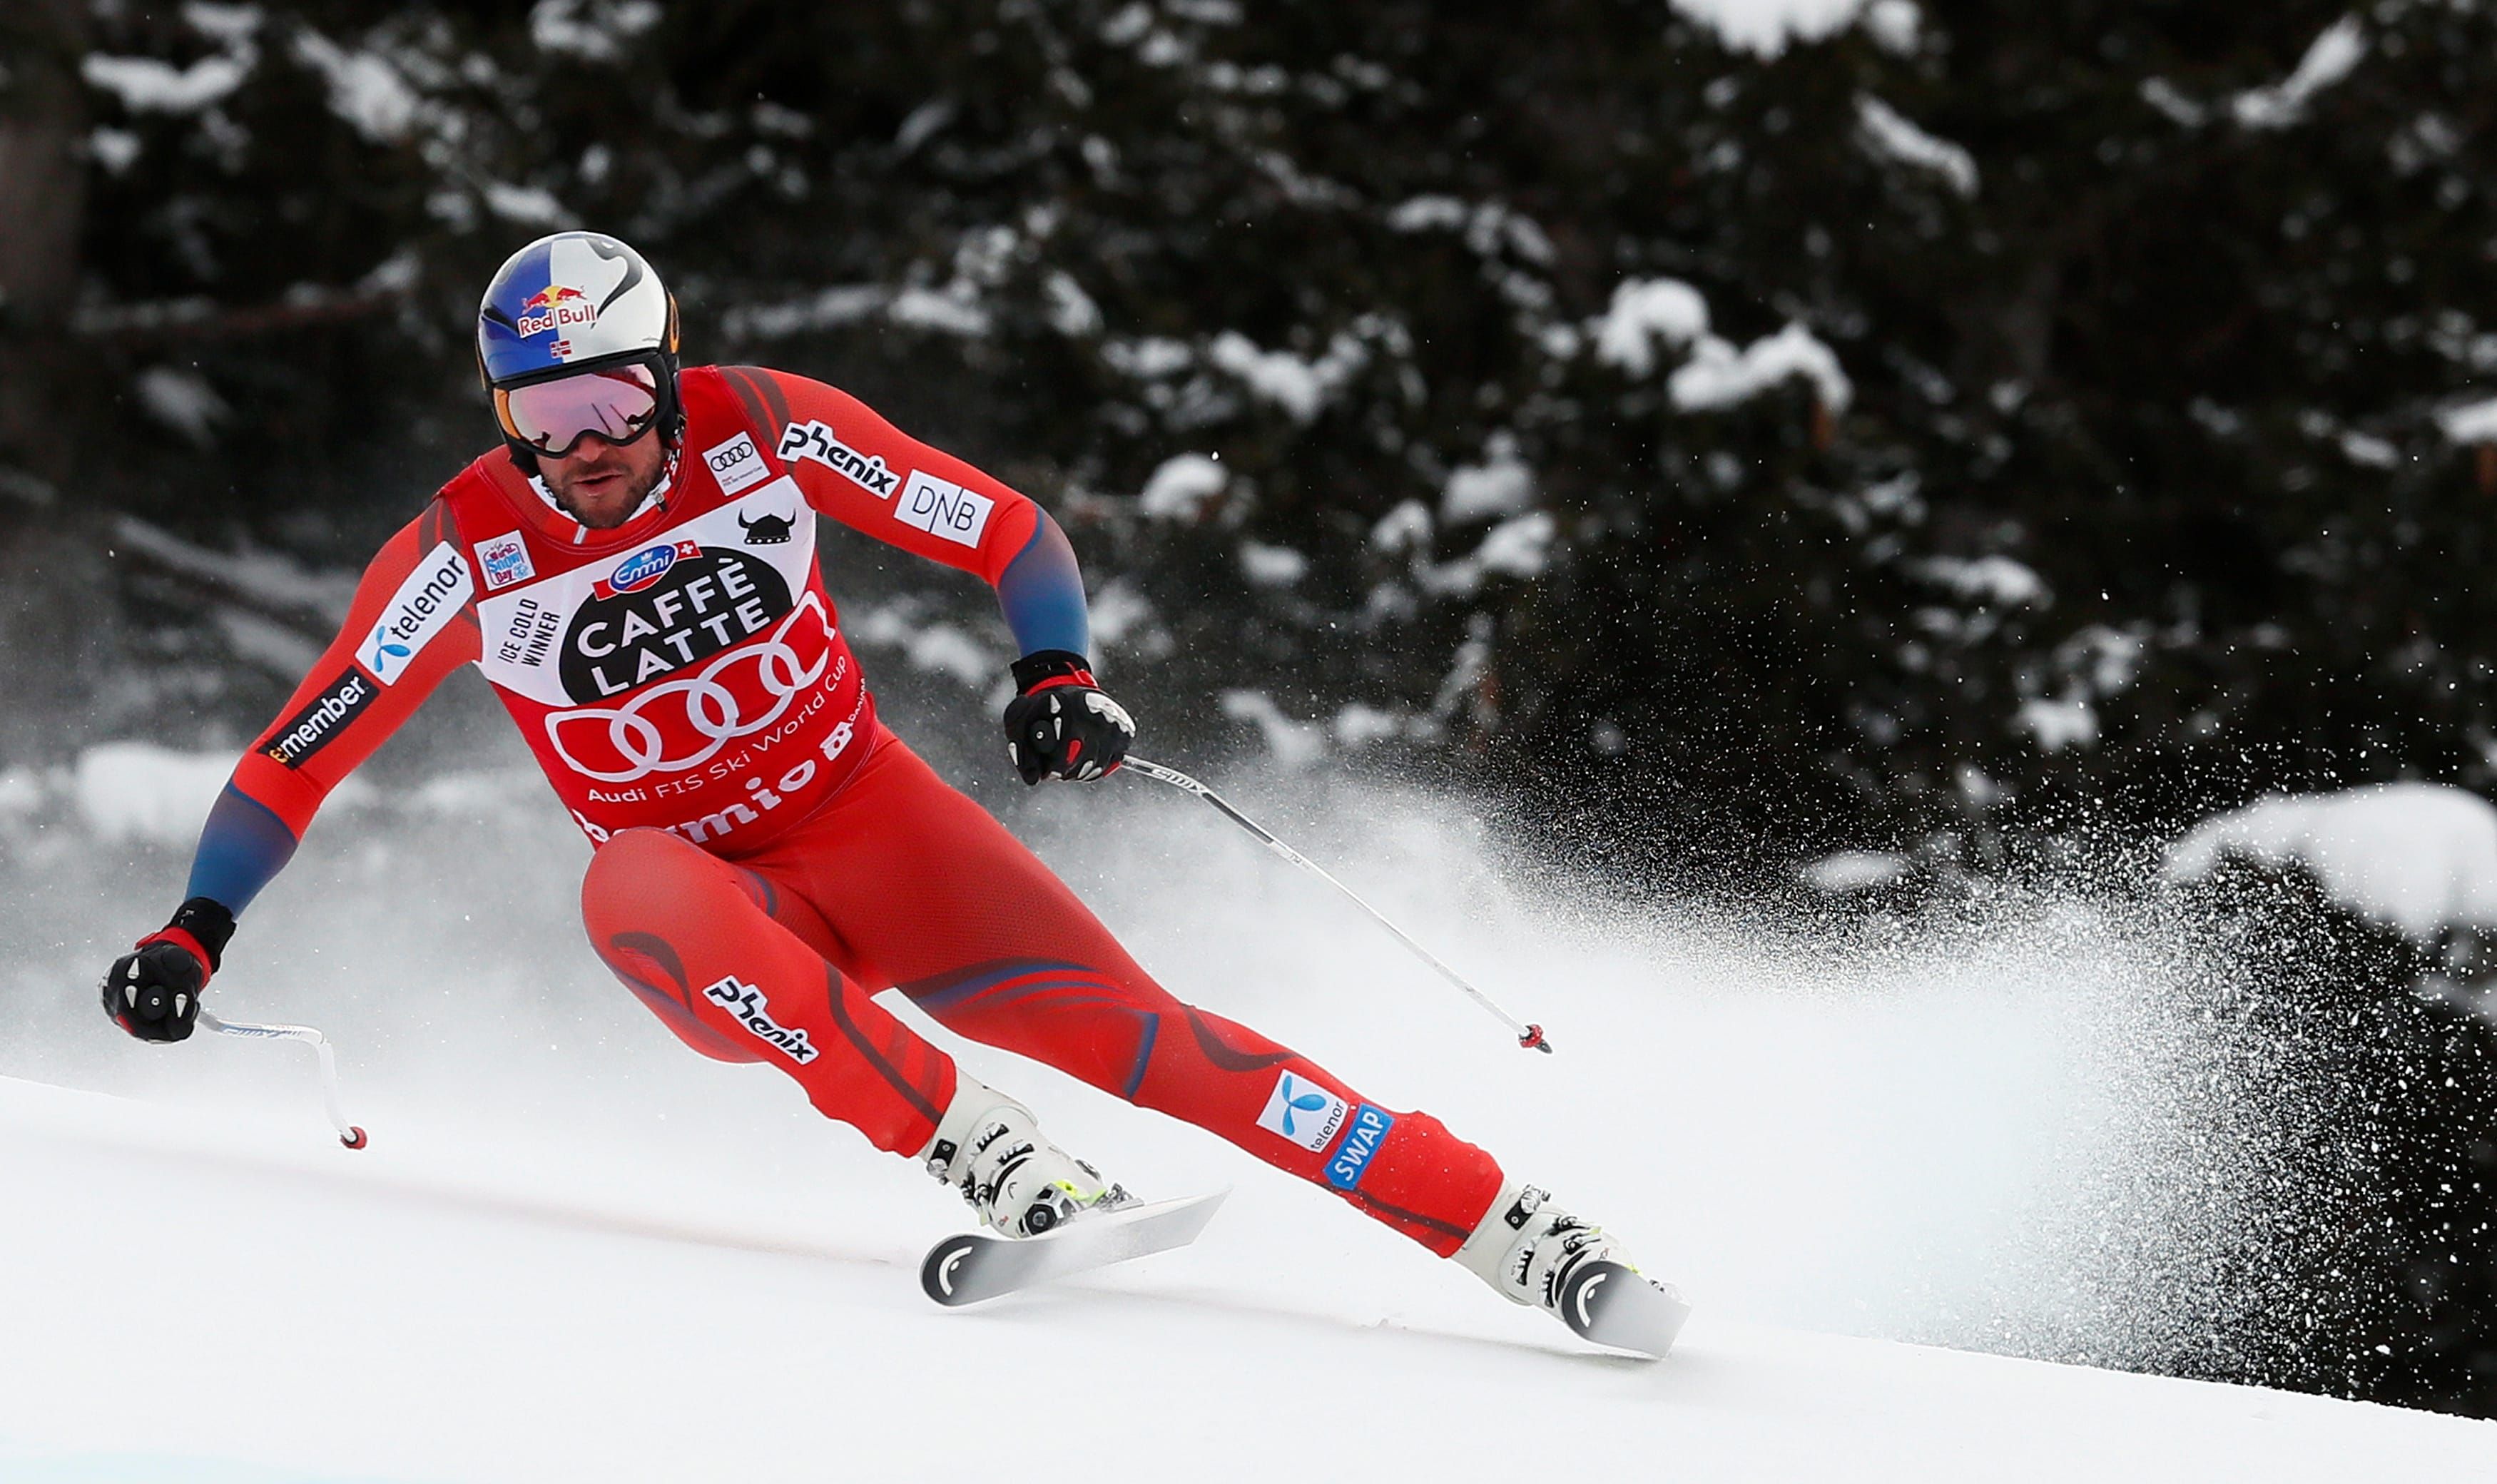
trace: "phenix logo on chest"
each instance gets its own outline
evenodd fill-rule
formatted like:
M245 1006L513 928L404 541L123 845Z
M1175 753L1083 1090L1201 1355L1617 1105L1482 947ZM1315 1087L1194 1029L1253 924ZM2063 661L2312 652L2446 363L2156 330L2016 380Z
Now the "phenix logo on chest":
M617 568L618 582L600 584L598 592L577 610L565 637L559 676L567 695L584 702L607 699L765 632L794 608L790 588L779 573L759 558L729 549L702 549L689 542L665 551L665 559L639 553Z

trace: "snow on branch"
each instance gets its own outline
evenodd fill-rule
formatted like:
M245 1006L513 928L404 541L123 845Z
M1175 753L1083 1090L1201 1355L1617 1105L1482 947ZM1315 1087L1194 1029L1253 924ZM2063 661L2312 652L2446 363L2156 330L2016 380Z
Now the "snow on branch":
M2456 405L2440 412L2435 416L2440 429L2450 442L2460 445L2468 445L2497 442L2497 398L2485 398Z
M1980 178L1972 155L1962 146L1930 134L1879 99L1867 94L1858 97L1859 138L1876 156L1938 175L1955 194L1965 199L1975 196Z
M2441 929L2497 925L2497 808L2469 791L2442 784L2407 782L2315 796L2281 796L2207 820L2168 851L2164 873L2173 882L2206 878L2226 858L2238 857L2275 868L2304 868L2335 901L2418 940L2432 939Z
M1307 424L1315 419L1333 394L1367 364L1370 350L1359 338L1347 333L1337 334L1323 357L1312 362L1286 351L1264 349L1239 332L1225 331L1206 346L1206 361L1241 381L1255 396L1281 409L1296 423Z
M1589 327L1598 360L1640 378L1656 369L1656 341L1674 347L1687 346L1709 335L1710 316L1704 298L1690 284L1674 279L1628 279L1617 286L1606 313Z
M1675 371L1667 386L1676 406L1687 411L1712 410L1741 403L1792 377L1801 376L1814 384L1823 407L1841 413L1851 403L1852 388L1832 350L1799 323L1790 323L1782 331L1737 351L1730 342L1711 335L1698 343L1690 361Z
M529 21L531 40L541 50L590 62L615 63L622 59L628 43L653 28L663 16L662 7L653 0L541 0L530 9Z
M1790 323L1783 331L1742 348L1710 332L1710 310L1698 291L1678 279L1629 279L1617 286L1606 313L1586 325L1597 360L1641 379L1658 369L1657 345L1691 348L1689 359L1673 372L1666 385L1675 406L1685 411L1714 410L1741 403L1796 375L1813 382L1822 406L1841 413L1852 402L1852 387L1832 350L1800 323Z
M2347 79L2368 49L2364 33L2355 16L2346 16L2316 37L2292 75L2280 82L2239 93L2232 102L2232 111L2237 122L2248 129L2278 130L2302 122L2308 103L2318 94Z
M367 50L351 50L307 28L296 35L293 49L296 60L321 77L328 86L331 111L368 141L386 143L403 140L422 111L422 99L387 58Z
M1965 599L2001 607L2049 606L2052 596L2042 579L2031 568L2006 555L1991 554L1974 559L1945 556L1931 557L1913 565L1914 575L1947 587Z
M352 600L359 577L353 571L315 571L282 554L266 552L222 552L190 543L135 517L120 515L113 520L112 538L115 549L264 613L300 622L309 617L308 628L326 638L326 629L344 618Z
M115 94L131 112L191 113L201 111L229 96L247 79L257 58L249 49L205 57L180 70L156 58L89 54L80 60L81 77L92 86Z
M1790 41L1812 43L1826 39L1853 24L1866 0L1671 0L1674 10L1712 28L1725 47L1771 58L1781 55Z

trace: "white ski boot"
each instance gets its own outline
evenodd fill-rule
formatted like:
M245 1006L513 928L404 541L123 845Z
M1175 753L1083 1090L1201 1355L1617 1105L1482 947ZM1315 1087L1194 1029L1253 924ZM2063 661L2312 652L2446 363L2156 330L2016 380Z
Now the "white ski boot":
M1015 1239L1037 1236L1088 1212L1115 1210L1137 1203L1122 1186L1105 1182L1091 1166L1069 1155L1040 1135L1030 1110L971 1078L958 1076L958 1089L931 1144L919 1156L931 1175L958 1189L985 1225Z
M1454 1258L1508 1300L1552 1312L1585 1340L1659 1358L1668 1351L1691 1309L1675 1286L1644 1279L1612 1236L1553 1204L1548 1193L1533 1185L1507 1184Z

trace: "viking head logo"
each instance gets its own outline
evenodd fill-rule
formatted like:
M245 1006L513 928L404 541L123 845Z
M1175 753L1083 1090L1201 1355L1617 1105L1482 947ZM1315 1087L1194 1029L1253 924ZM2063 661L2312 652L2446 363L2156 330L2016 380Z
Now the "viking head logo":
M741 515L738 524L745 531L744 544L748 546L786 544L792 539L793 531L791 519L767 514L751 521Z

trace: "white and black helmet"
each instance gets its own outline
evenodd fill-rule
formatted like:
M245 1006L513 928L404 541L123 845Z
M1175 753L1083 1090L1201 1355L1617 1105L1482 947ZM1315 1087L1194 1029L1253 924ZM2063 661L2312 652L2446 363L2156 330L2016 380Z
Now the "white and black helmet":
M476 345L482 380L494 397L507 441L526 467L540 455L560 455L585 435L622 441L654 426L671 440L681 430L682 413L678 392L678 319L675 300L644 257L616 237L574 230L544 237L514 253L494 274L479 309ZM513 393L595 372L606 372L629 406L581 406L577 395L557 409L549 397L522 398L516 411ZM631 391L644 387L652 404L645 415ZM553 417L532 422L531 411L556 411Z

